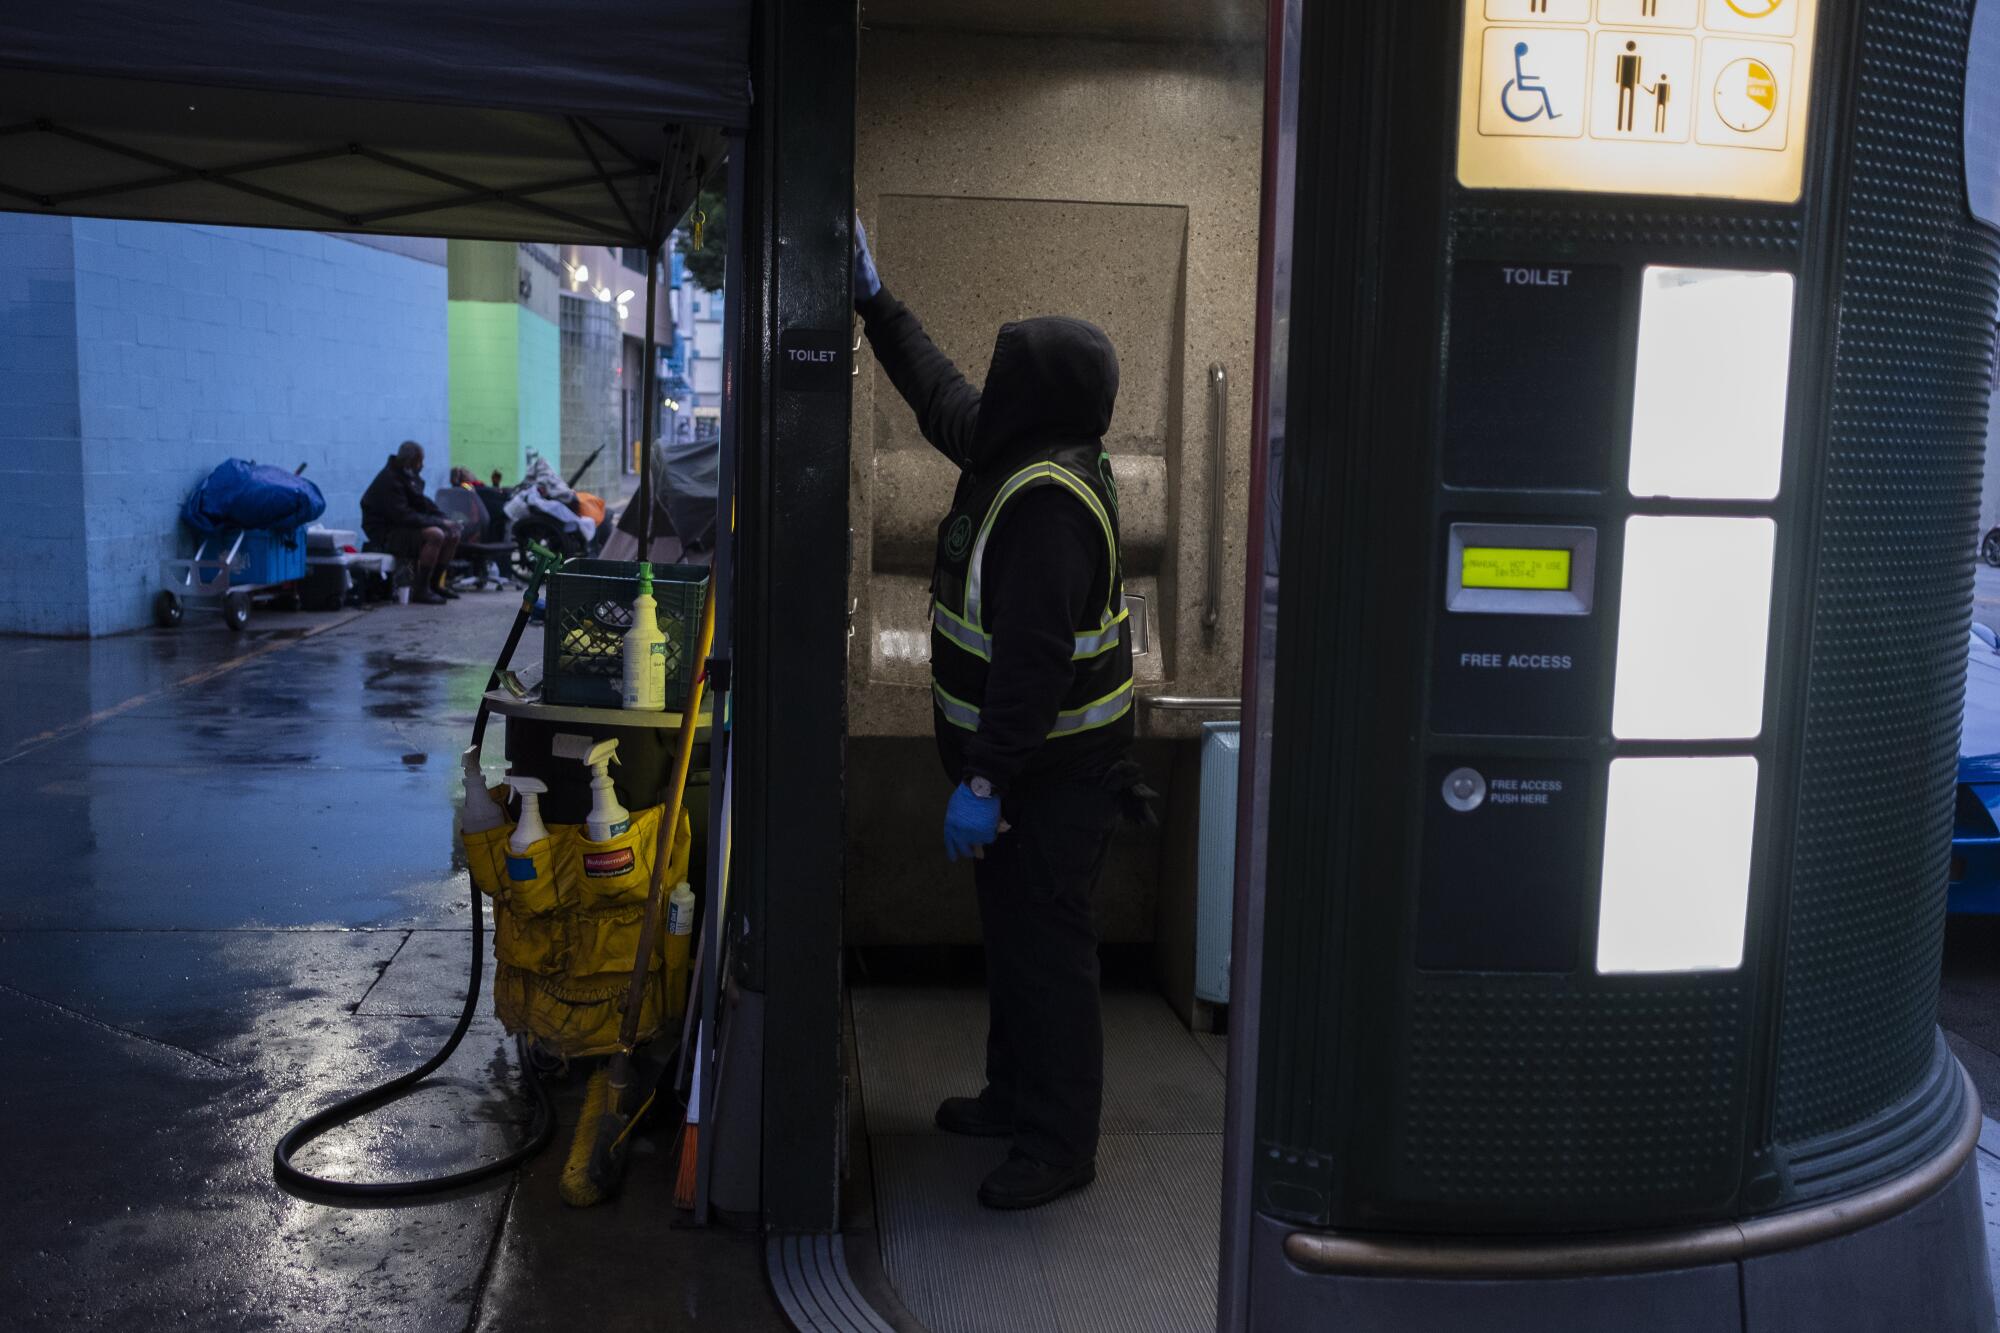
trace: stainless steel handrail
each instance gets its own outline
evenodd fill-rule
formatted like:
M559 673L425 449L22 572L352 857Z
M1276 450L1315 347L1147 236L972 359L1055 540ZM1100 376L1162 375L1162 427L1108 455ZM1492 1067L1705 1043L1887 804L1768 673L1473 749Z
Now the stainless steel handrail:
M1218 628L1221 616L1222 546L1226 514L1225 495L1227 420L1227 375L1222 363L1216 362L1209 366L1210 412L1209 507L1206 552L1206 579L1204 607L1201 624L1205 635L1212 636Z
M1140 695L1140 702L1149 707L1162 710L1241 711L1241 700L1237 698L1219 697L1152 695Z

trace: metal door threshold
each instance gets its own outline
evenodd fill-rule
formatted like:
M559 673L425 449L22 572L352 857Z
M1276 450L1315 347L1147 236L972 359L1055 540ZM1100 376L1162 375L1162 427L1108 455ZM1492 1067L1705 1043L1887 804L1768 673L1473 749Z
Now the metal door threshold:
M889 1324L883 1320L857 1288L847 1268L842 1237L817 1232L809 1235L773 1236L767 1244L767 1269L774 1291L788 1319L800 1333L894 1333Z

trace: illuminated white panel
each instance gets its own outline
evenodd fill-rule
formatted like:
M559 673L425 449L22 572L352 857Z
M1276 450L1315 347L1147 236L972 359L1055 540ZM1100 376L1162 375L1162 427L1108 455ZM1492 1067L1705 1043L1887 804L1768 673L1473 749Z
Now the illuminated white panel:
M1626 526L1612 727L1619 739L1735 739L1756 737L1761 731L1775 531L1770 519L1633 516Z
M1745 935L1757 778L1757 761L1750 757L1617 758L1610 766L1596 966L1599 973L1648 973L1734 969L1741 965Z
M1779 494L1793 311L1794 280L1790 274L1650 266L1644 276L1628 482L1632 495L1698 499L1769 500Z
M1803 177L1818 0L1598 0L1594 7L1581 0L1463 0L1457 173L1461 184L1473 189L1564 190L1612 194L1700 196L1791 203L1799 197Z

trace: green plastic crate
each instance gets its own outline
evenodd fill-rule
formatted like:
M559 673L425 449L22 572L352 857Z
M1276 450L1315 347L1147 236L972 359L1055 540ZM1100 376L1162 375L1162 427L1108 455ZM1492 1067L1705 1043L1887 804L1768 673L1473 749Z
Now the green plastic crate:
M623 697L623 640L632 623L632 607L639 590L637 562L575 559L551 575L545 585L544 664L542 699L549 704L619 708ZM695 565L654 565L653 588L658 622L667 642L666 690L669 711L678 708L690 684L693 650L710 570Z

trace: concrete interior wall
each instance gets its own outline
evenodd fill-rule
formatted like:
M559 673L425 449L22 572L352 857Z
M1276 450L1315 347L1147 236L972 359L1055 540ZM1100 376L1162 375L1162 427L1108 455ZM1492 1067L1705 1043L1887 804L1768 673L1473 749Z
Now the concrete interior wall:
M1250 24L1231 41L1115 40L1045 30L1035 36L929 29L931 9L904 5L893 29L863 27L854 191L884 277L976 384L983 379L995 331L1004 320L1055 312L1090 318L1111 333L1124 372L1111 437L1135 593L1145 596L1150 653L1135 664L1142 692L1235 696L1238 679L1262 118L1262 35ZM950 784L929 756L926 578L935 526L947 508L952 470L917 437L912 419L863 346L855 390L850 485L856 639L850 665L849 941L866 945L976 939L976 924L937 893L945 868L925 854ZM1110 939L1149 939L1160 866L1158 838L1120 837L1100 897ZM1224 446L1224 508L1235 520L1210 537L1207 368L1220 362L1236 386ZM1218 629L1201 627L1210 540L1223 543ZM1141 734L1164 740L1194 736L1198 717L1141 711ZM1175 769L1170 749L1146 746L1156 787ZM1044 6L1036 26L1060 29L1066 20ZM1088 31L1095 9L1074 21Z
M857 737L850 743L847 817L850 829L844 938L853 947L974 943L981 939L971 862L946 862L939 833L950 792L931 737ZM1123 826L1116 833L1099 886L1096 917L1101 940L1114 945L1154 941L1163 870L1159 836ZM1162 780L1175 766L1174 755L1186 742L1155 740L1140 743L1138 761Z
M1188 212L1181 206L884 194L879 198L871 243L898 259L892 291L922 317L934 341L976 381L982 379L1000 325L1041 314L1079 315L1103 327L1119 356L1120 380L1115 416L1105 441L1117 477L1126 592L1148 605L1152 650L1134 660L1141 688L1160 686L1173 658L1175 619L1159 613L1176 577L1169 534L1176 497L1170 470L1181 439L1182 276ZM866 585L869 634L856 640L866 655L858 732L927 735L931 716L928 661L929 583L938 520L949 508L958 470L921 437L913 412L886 386L872 398L872 512ZM1063 263L1047 262L1050 237L1062 237Z
M48 571L9 590L0 604L0 632L103 635L148 624L159 561L194 548L178 521L178 505L195 483L229 456L292 468L303 462L326 496L328 525L357 527L359 494L402 438L436 441L439 466L445 459L445 269L429 259L324 234L107 220L0 216L0 342L11 379L0 382L8 420L0 426L0 448L48 517L33 520L34 537L12 523L0 536L13 567Z

